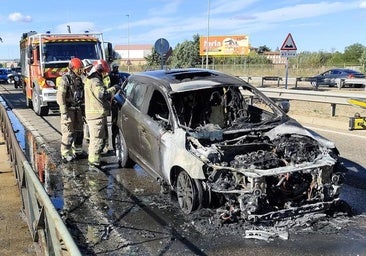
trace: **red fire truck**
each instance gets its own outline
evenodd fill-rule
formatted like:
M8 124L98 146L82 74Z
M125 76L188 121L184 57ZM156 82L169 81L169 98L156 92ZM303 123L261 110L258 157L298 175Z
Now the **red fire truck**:
M20 42L20 58L22 74L23 90L25 96L27 107L32 108L37 115L43 116L48 115L50 109L58 109L56 98L56 78L67 72L67 67L70 59L74 57L91 60L104 59L108 61L112 61L113 51L111 44L104 42L102 33L88 33L80 34L68 33L64 34L38 33L33 30L22 35ZM104 44L107 44L106 48Z

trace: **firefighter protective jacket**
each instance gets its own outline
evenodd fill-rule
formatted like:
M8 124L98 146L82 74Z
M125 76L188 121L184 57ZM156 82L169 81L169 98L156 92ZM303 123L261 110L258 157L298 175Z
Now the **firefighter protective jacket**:
M81 78L77 76L73 71L69 71L57 80L57 102L60 108L61 115L65 113L72 108L80 108L84 103L84 93L83 84Z
M116 91L115 87L108 88L104 85L102 77L99 74L95 73L93 75L89 76L86 80L84 89L85 93L85 112L87 120L99 119L104 117L108 115L110 107L110 100L112 96Z

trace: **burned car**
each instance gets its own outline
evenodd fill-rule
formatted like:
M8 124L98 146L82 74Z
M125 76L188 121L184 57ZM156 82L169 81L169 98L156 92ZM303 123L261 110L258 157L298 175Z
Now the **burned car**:
M139 165L165 187L176 193L179 206L184 213L188 214L203 207L215 207L222 210L222 218L238 218L247 220L266 219L327 209L337 201L342 183L342 166L338 160L339 152L333 143L314 132L303 127L288 115L275 103L250 84L239 78L215 71L203 69L180 69L170 70L148 71L131 75L114 98L120 103L118 121L119 133L116 137L116 153L121 167L128 167L135 163Z

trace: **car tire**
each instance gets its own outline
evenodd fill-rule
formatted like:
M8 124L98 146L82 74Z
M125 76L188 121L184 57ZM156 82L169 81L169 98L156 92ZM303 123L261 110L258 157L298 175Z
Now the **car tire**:
M114 142L115 148L115 154L118 160L118 164L120 168L132 168L134 164L134 163L129 157L129 155L126 142L124 138L123 134L121 130L119 130L115 135L115 144Z
M47 116L49 112L49 107L47 106L41 106L41 104L39 96L35 89L34 91L33 89L32 99L32 103L34 112L38 115L41 116Z
M194 211L201 208L203 204L203 190L202 186L200 182L191 178L185 170L181 170L177 177L176 184L176 191L178 203L181 209L185 214L189 214Z

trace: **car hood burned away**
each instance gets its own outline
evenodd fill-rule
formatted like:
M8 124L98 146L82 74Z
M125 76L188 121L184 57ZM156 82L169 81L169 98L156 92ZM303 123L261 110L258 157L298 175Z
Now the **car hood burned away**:
M132 126L120 121L120 143L121 151L128 152L128 157L140 165L163 184L167 184L177 195L179 205L185 214L203 207L216 207L222 219L232 221L239 218L247 220L276 219L316 211L322 211L328 209L337 201L343 180L342 167L338 159L338 151L333 143L289 118L279 106L255 88L241 79L213 71L201 70L183 70L179 71L165 71L164 77L153 72L154 76L149 84L151 92L145 94L147 118L139 113L129 113L137 108L128 108L130 103L128 95L134 91L125 84L124 95L126 101L121 108L122 115L140 117L136 130L141 126L150 129L157 129L151 134L158 134L155 139L140 133L135 138L139 137L138 146L146 150L134 149L129 137L133 136L127 128ZM148 151L149 157L138 152L147 152L146 148L152 148L153 141L158 141L157 150ZM161 96L157 97L153 87L157 85L157 79L162 85L158 86ZM133 75L130 81L133 86L138 84ZM122 154L122 162L126 164L126 154ZM140 103L139 109L143 112L144 104ZM147 82L146 78L143 74L142 84Z

